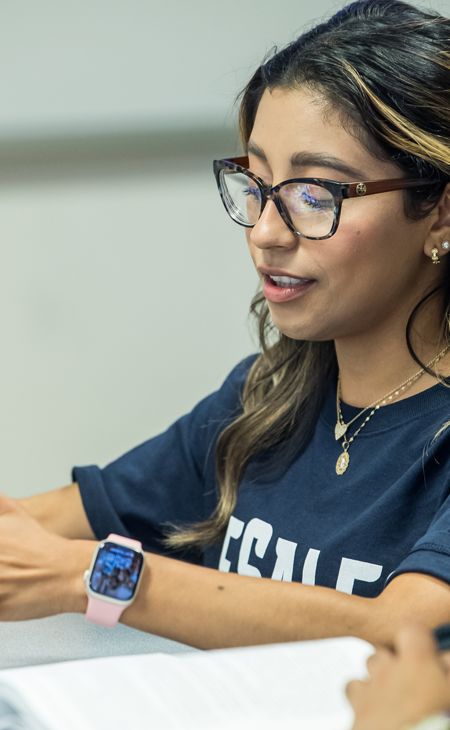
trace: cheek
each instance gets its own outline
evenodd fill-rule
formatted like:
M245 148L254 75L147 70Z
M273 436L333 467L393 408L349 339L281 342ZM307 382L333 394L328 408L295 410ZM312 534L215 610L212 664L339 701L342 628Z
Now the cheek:
M345 239L357 246L359 241L376 242L380 248L395 246L397 239L403 235L408 223L404 215L403 198L400 191L395 191L385 195L381 194L375 195L365 199L352 199L343 202L339 227L336 235L340 240Z
M423 254L423 239L421 227L406 221L403 215L394 210L383 210L385 206L372 206L371 214L344 218L336 234L317 249L314 255L321 274L315 303L321 312L328 311L328 316L336 323L346 323L350 329L356 324L365 322L369 325L378 319L386 317L389 312L407 305L420 283Z
M343 206L341 220L337 233L330 240L329 255L330 275L334 272L347 277L367 278L372 281L382 273L392 272L393 264L401 266L403 261L409 258L414 247L411 243L411 230L403 215L402 198L394 206L386 197L384 200L348 201L349 205L347 209Z

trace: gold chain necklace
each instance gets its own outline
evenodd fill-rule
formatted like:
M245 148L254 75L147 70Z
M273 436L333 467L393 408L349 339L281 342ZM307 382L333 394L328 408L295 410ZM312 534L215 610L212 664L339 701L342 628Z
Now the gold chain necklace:
M386 404L388 400L391 401L396 397L423 374L425 371L422 369L398 386L360 411L353 419L346 424L345 423L342 416L340 404L341 396L341 386L340 373L338 377L337 392L337 422L335 428L335 440L339 440L346 432L351 424L355 421L368 410L381 403L382 405ZM431 364L434 364L442 355L441 353ZM369 420L370 416L366 419Z
M350 458L348 451L350 445L366 424L379 408L398 397L406 388L412 384L426 372L424 371L437 363L446 353L450 348L449 344L440 353L423 368L408 379L368 406L360 411L353 419L346 424L343 419L340 406L341 394L341 382L339 373L337 388L337 422L335 428L335 439L338 440L343 436L343 451L336 463L336 471L337 475L342 475L347 470ZM348 441L346 434L349 426L369 409L372 409L361 425Z

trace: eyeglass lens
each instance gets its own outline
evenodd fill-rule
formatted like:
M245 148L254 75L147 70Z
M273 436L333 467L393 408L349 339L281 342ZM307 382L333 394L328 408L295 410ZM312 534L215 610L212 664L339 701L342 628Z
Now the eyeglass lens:
M281 187L279 194L281 203L296 230L300 234L314 238L328 236L333 226L335 207L335 198L327 189L317 185L302 183L290 183ZM223 168L220 173L220 179L225 205L232 218L238 223L245 226L254 226L261 215L262 201L261 190L255 181L243 173Z

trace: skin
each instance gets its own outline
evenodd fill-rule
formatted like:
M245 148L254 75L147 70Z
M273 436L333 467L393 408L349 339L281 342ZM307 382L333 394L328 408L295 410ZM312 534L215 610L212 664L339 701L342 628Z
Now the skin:
M450 659L449 652L438 654L435 642L425 626L413 623L407 625L401 629L395 639L394 652L379 650L369 658L367 665L369 676L366 681L353 681L348 684L346 694L356 714L352 730L396 730L409 727L432 715L448 710L450 706Z
M333 237L319 241L302 238L290 231L279 215L273 202L268 203L255 227L246 231L250 253L257 270L284 269L294 277L314 279L315 283L303 298L280 304L269 302L270 313L275 324L283 333L295 339L318 340L335 340L341 376L343 400L361 409L382 396L418 370L406 347L405 330L409 315L424 293L442 277L444 267L430 264L431 250L437 246L440 257L447 255L440 246L448 236L450 224L450 185L438 206L425 220L413 223L404 217L402 190L344 201L338 230ZM259 106L249 144L250 170L271 186L294 177L319 177L345 182L376 180L402 177L403 173L393 164L376 159L354 136L344 130L338 116L330 112L324 101L306 90L286 91L277 89L271 93L265 92ZM428 362L443 348L439 333L438 301L421 316L416 326L413 343L418 354ZM292 154L304 152L325 153L360 171L360 177L343 173L331 167L312 165L291 166ZM404 395L409 396L436 383L432 376L425 376ZM262 159L251 150L255 147L266 159Z
M442 275L443 266L430 265L431 250L450 235L450 196L446 190L438 207L423 222L411 223L404 217L402 193L394 192L343 203L341 227L329 241L309 241L291 233L270 202L256 226L246 234L255 266L282 267L293 275L312 278L316 281L303 299L270 307L275 324L289 336L336 340L345 401L363 407L417 371L403 341L407 315L420 294ZM204 649L315 638L354 635L376 644L392 645L397 630L407 619L419 619L431 627L450 620L450 586L434 578L411 573L396 577L377 598L367 599L322 587L252 578L191 565L155 555L148 555L142 582L135 602L122 613L122 623ZM82 578L97 544L83 508L77 484L23 501L0 497L0 620L28 619L63 612L85 612L87 604ZM318 151L337 156L361 171L364 180L401 176L395 167L372 156L326 109L321 99L303 91L289 92L275 91L262 97L251 140L265 154L265 161L251 154L251 169L271 185L299 174L349 181L344 173L323 166L292 170L289 163L292 153ZM418 322L414 338L419 355L430 360L440 347L436 310L431 306ZM408 395L435 384L435 378L426 375L408 391Z

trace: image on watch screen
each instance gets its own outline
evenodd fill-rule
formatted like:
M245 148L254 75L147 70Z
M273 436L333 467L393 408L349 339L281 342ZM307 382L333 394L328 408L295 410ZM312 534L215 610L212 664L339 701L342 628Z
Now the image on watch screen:
M106 542L99 551L91 574L90 587L96 593L108 597L126 601L134 596L139 576L142 568L143 558L142 554L124 546L113 543Z

